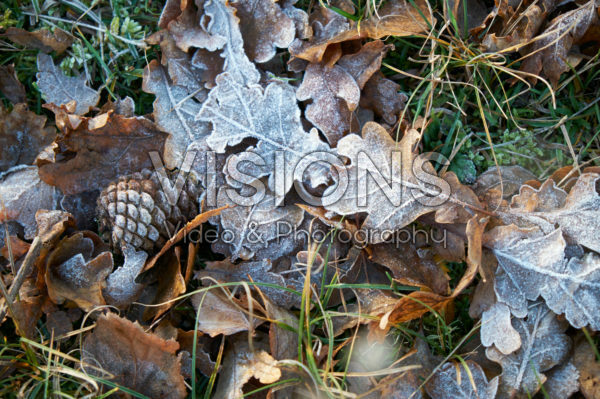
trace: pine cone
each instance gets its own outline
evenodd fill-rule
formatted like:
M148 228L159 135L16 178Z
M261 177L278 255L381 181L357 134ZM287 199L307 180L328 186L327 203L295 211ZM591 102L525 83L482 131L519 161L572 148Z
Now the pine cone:
M198 201L201 191L200 183L194 171L189 173L176 205L170 205L160 183L160 175L148 169L144 169L140 172L121 177L118 181L110 184L102 191L98 199L96 211L100 236L111 244L116 251L120 250L123 244L128 243L136 249L151 251L162 246L182 225L198 214ZM177 176L177 171L167 172L167 176L170 181L165 183L164 187L173 187Z

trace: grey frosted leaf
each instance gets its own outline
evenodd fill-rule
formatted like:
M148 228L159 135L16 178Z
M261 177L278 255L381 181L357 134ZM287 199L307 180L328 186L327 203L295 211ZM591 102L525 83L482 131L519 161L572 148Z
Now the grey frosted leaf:
M296 94L299 101L313 100L306 108L306 118L323 132L327 138L331 146L335 146L342 137L351 130L352 112L357 108L360 98L360 89L352 75L341 67L336 65L330 67L321 63L315 63L308 66L301 85Z
M489 382L482 369L477 363L468 359L465 363L458 364L450 362L446 363L439 368L426 385L427 393L434 399L495 399L498 388L498 377L496 377Z
M108 304L119 307L126 306L137 299L145 285L136 283L135 279L144 267L148 254L143 251L137 251L128 244L123 248L124 264L109 275L106 281L106 287L102 292Z
M551 399L568 399L573 394L579 390L579 372L573 364L571 360L552 369L546 374L547 380L544 385L544 388Z
M484 346L488 347L494 345L502 354L507 355L514 352L520 348L521 344L521 339L519 334L514 328L511 323L511 313L509 308L503 303L496 303L482 314L481 327L481 341Z
M495 291L499 301L507 304L511 309L512 313L519 317L525 317L527 300L535 300L541 295L552 310L558 314L564 313L568 321L577 329L588 325L595 330L600 329L600 314L594 310L600 305L600 256L592 252L581 257L565 258L566 244L560 228L547 235L532 229L521 229L512 225L497 227L487 234L492 237L488 242L497 258L499 266L495 280Z
M195 93L182 86L173 85L169 80L162 66L155 59L146 68L144 72L143 90L156 95L156 99L153 104L155 120L159 127L170 134L165 143L164 161L167 168L179 167L183 160L187 149L190 144L196 142L203 142L210 132L208 123L196 120L196 116L200 110L201 105L194 96Z
M230 78L234 79L237 83L244 85L250 85L255 84L260 80L260 75L254 64L250 61L245 52L243 38L240 30L238 17L236 17L234 8L228 5L226 1L222 0L208 0L204 5L205 17L202 23L205 31L213 35L225 38L225 43L221 56L225 59L224 66L224 71L230 73Z
M543 288L541 293L547 304L555 313L560 314L564 313L571 325L577 328L589 326L596 331L600 330L600 316L598 310L600 306L600 256L594 253L589 253L580 258L572 258L563 262L556 272L548 276L547 283Z
M510 398L519 399L532 397L547 379L545 373L560 363L567 357L571 344L569 337L564 334L565 327L558 322L555 314L548 309L544 304L538 303L531 306L528 313L527 319L513 319L513 325L521 337L522 344L520 349L506 356L494 347L486 348L486 356L491 360L498 363L502 366L502 372L498 399Z
M250 58L257 63L263 63L268 61L275 56L277 47L282 48L287 48L295 38L296 30L295 24L293 20L289 18L287 14L282 11L280 4L273 0L236 0L231 3L237 10L236 14L240 19L240 29L245 42L245 47Z
M230 298L219 288L214 288L207 291L194 294L191 299L193 306L198 312L198 318L197 329L202 332L214 337L220 334L227 335L231 335L241 331L247 331L250 327L250 323L244 311Z
M46 101L60 106L68 103L74 100L76 103L75 114L82 115L86 113L98 103L100 95L97 91L87 86L85 76L69 77L59 70L53 62L51 56L40 52L37 58L38 73L36 74L37 78L37 84Z
M535 175L521 166L515 165L513 166L501 166L499 169L495 167L490 168L481 174L474 185L473 189L477 195L482 196L489 190L498 190L502 187L502 197L506 198L511 196L518 191L525 181L537 179Z
M56 188L47 184L40 179L38 173L38 168L35 166L18 165L13 167L5 172L0 174L0 198L4 211L10 220L17 221L24 229L24 234L26 239L33 239L36 234L36 223L35 214L39 209L54 210L57 206L57 192Z
M337 65L341 67L353 77L361 90L363 89L366 83L371 77L375 73L380 70L381 63L388 50L393 50L394 46L392 45L385 45L383 41L377 40L364 44L358 52L345 55L338 60Z
M275 183L273 173L284 167L284 193L288 192L295 180L302 181L302 176L294 175L296 168L301 160L306 161L312 159L309 154L316 151L329 151L329 146L320 140L316 131L307 134L303 129L300 119L300 111L296 102L294 88L285 82L271 82L264 91L258 86L246 87L237 82L228 72L217 76L217 86L212 89L197 118L201 121L212 122L213 130L207 141L208 145L217 152L223 153L226 147L236 145L246 138L258 139L258 145L252 150L265 161L265 169L260 175L270 175L269 186L275 192ZM277 151L283 153L285 165L279 165L278 170L274 166Z
M186 7L177 18L168 23L168 29L178 46L183 51L187 52L190 47L203 48L212 51L223 48L226 43L226 38L220 35L211 34L205 31L200 24L200 16L198 10L189 2Z
M600 175L593 173L584 173L578 179L565 199L563 191L555 187L552 180L546 181L539 190L523 187L520 193L513 201L513 207L501 216L516 216L531 224L535 224L544 230L544 226L557 224L561 227L566 238L571 242L579 244L600 253L600 196L596 190L596 185ZM534 201L535 209L524 209L523 203L527 200Z
M280 1L283 11L288 17L294 21L296 32L296 37L300 39L306 39L312 36L313 31L309 23L309 19L308 15L305 11L293 6L298 0L283 0Z
M244 397L243 386L253 377L262 384L270 384L275 382L280 379L282 374L277 362L266 350L268 350L268 343L264 340L253 338L253 348L250 348L247 337L239 335L234 339L224 356L222 368L219 374L219 381L214 396L215 398L238 399Z
M300 296L294 294L284 290L284 288L290 288L298 290L302 290L302 284L289 286L292 281L285 279L282 275L272 271L272 264L270 260L266 259L235 264L226 259L225 261L207 262L206 268L195 273L194 278L199 279L206 277L210 277L222 282L233 282L248 281L250 277L253 282L271 284L282 288L277 288L266 286L257 286L272 301L279 306L286 308L290 308L294 306L300 306Z
M514 225L497 227L486 233L487 245L491 248L497 259L499 266L496 273L494 288L499 301L508 305L511 309L512 313L519 317L524 317L527 312L527 301L537 299L548 280L548 276L557 274L563 263L566 244L559 228L546 236L537 229L521 229ZM564 278L570 279L572 277L564 274Z
M450 185L446 180L435 177L438 184L445 183L451 194L445 196L435 189L431 189L416 177L415 169L425 170L430 178L436 173L425 158L418 158L412 150L420 138L420 133L413 129L408 130L400 142L396 142L383 127L373 122L367 122L363 128L361 137L352 133L339 141L337 148L338 155L349 158L351 162L347 169L347 188L342 194L339 200L324 205L326 209L341 215L347 215L365 212L369 214L361 227L369 232L369 241L374 244L388 240L392 232L402 228L426 213L432 212L447 204L457 203L462 206L466 203L454 196L461 195L461 190L450 189ZM386 189L380 187L371 175L374 171L383 182ZM460 187L464 193L467 187Z
M272 246L276 253L287 248L286 242L294 239L293 234L282 234L299 226L302 221L304 211L295 205L277 206L275 198L268 190L264 197L257 204L250 206L242 206L234 203L227 191L232 189L226 185L219 189L217 196L217 202L218 206L231 205L237 205L223 210L218 218L223 230L220 235L228 250L228 254L234 260L241 258L246 260L254 257L256 252ZM273 254L270 259L275 259L287 253ZM273 242L276 238L278 242Z

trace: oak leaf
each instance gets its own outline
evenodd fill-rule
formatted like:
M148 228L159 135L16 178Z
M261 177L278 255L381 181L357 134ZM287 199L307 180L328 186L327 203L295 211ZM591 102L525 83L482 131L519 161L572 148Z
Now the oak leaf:
M57 246L48 256L46 267L45 280L50 298L57 304L61 304L66 300L74 301L83 311L88 311L97 306L104 305L105 301L102 294L102 290L105 286L105 280L112 270L113 266L113 259L107 245L95 234L91 232L81 232L65 238L59 242Z
M264 89L255 85L248 87L242 85L227 71L217 77L217 86L211 90L208 100L204 103L197 117L199 120L212 123L213 129L211 135L206 139L209 146L218 153L224 153L227 147L235 146L245 139L250 138L258 140L258 145L249 149L265 161L265 165L260 168L259 174L253 177L270 176L269 188L275 192L274 162L278 151L284 155L283 193L287 193L295 180L302 181L304 176L299 176L295 169L301 161L307 162L313 159L308 155L316 151L329 151L329 146L321 141L316 130L306 133L301 124L300 111L296 102L296 95L292 86L284 82L278 81L272 82Z
M350 21L330 10L325 11L319 10L311 16L314 32L314 36L308 41L295 40L289 48L291 55L315 63L321 61L329 45L351 40L363 38L379 39L387 35L400 36L408 36L425 32L431 24L431 17L428 5L425 1L419 0L415 2L410 2L406 0L393 0L385 3L372 17L360 22ZM354 12L353 7L347 3L339 2L335 6L351 14Z
M81 115L85 114L98 103L100 96L98 92L86 85L85 76L71 77L66 76L53 62L50 56L39 52L37 59L38 72L37 75L37 84L43 96L48 103L52 103L58 106L65 105L72 101L76 102L75 114Z
M56 113L57 125L63 131L55 141L58 145L55 150L58 159L54 162L39 162L40 177L49 184L59 187L64 194L75 194L96 189L100 190L119 177L147 168L152 168L149 152L162 152L167 134L160 131L155 124L143 117L134 117L130 118L111 112L99 115L93 118L81 117L67 113L62 109L51 107Z
M513 325L521 337L522 345L519 350L506 356L493 347L487 349L486 354L489 359L502 365L502 372L499 393L499 398L525 398L533 396L540 388L547 378L544 373L561 363L567 357L571 344L569 337L564 334L565 329L557 320L555 314L542 304L534 304L529 310L527 319L513 319Z
M36 212L41 209L51 210L57 208L57 190L40 179L37 167L33 166L20 165L13 167L5 172L0 174L0 195L5 213L13 216L8 219L19 223L24 229L24 235L26 239L33 239L36 234Z
M572 46L582 39L590 27L598 23L597 5L595 0L591 0L576 9L560 15L552 20L549 25L540 36L539 40L534 42L528 56L523 62L521 69L526 72L535 75L543 73L555 87L562 73L571 69L573 62L569 57Z
M102 293L108 304L119 307L127 306L132 302L137 299L144 285L136 283L136 278L143 268L148 255L145 251L136 251L131 245L126 245L122 250L124 258L124 264L111 273L106 280L106 287Z
M156 99L153 104L153 114L157 125L164 131L170 133L165 143L164 158L165 166L170 169L178 167L182 164L187 150L191 143L204 141L210 132L208 123L195 119L201 108L201 102L193 95L199 91L199 87L193 88L172 84L164 69L157 61L153 60L144 71L143 90L156 95Z
M499 381L497 376L489 382L480 365L471 360L467 360L463 363L458 364L450 362L443 364L426 384L427 393L434 399L469 399L473 398L484 399L495 399Z
M32 164L40 151L45 147L51 143L55 135L53 127L46 127L46 118L36 114L28 110L26 104L16 104L11 112L0 106L0 146L1 150L0 163L0 171L4 171L16 165L23 164Z
M240 29L244 42L246 51L251 60L258 63L263 63L268 61L275 56L277 47L282 48L287 48L294 39L296 32L296 27L293 20L288 17L279 4L274 0L236 0L230 3L237 11L236 15L240 18Z
M214 397L232 399L242 398L244 395L242 388L253 377L263 384L270 384L279 380L281 376L281 371L277 364L276 360L264 350L260 350L260 341L254 342L255 350L251 349L246 338L238 336L225 355L218 385Z
M197 329L202 332L214 337L220 334L227 335L231 335L241 331L245 331L251 328L250 321L246 315L235 302L217 287L192 295L192 302L198 313L198 318Z
M181 374L181 365L176 353L180 346L175 340L165 340L154 334L145 332L138 323L133 323L112 313L107 313L99 318L92 333L85 338L82 349L82 359L85 365L84 369L88 373L106 378L103 372L98 370L93 366L99 366L104 371L110 373L109 380L120 385L130 388L137 392L152 398L169 399L182 399L187 395L184 380Z
M26 95L25 88L21 82L19 81L14 68L14 65L4 65L0 67L0 92L6 96L13 104L21 103L26 101Z
M72 45L73 40L73 36L62 30L57 28L52 31L48 29L41 29L31 32L24 29L13 27L9 27L3 35L10 40L25 47L38 49L46 53L54 51L59 55Z

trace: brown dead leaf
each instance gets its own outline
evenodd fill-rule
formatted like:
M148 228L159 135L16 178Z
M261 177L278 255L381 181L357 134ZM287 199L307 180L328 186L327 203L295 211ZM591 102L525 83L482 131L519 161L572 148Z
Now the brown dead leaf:
M47 260L45 278L49 297L57 304L62 304L66 299L74 302L85 311L90 311L93 307L106 304L102 295L106 278L112 270L113 266L112 254L108 250L108 246L93 232L81 232L65 238L59 242L57 246L50 254Z
M0 92L6 96L13 104L21 103L26 101L26 94L24 86L19 81L16 74L13 63L13 65L6 65L0 66Z
M246 315L234 301L222 292L221 288L214 288L207 291L192 295L192 303L197 310L200 306L197 329L213 337L220 334L226 335L230 335L250 329L251 325Z
M70 107L74 104L71 110L74 113L80 115L86 114L92 108L96 106L100 98L99 92L93 89L88 86L84 75L70 77L65 75L53 61L51 56L42 53L38 53L37 60L38 73L36 75L37 79L36 83L41 93L46 101L58 107L69 104Z
M12 255L16 261L17 260L27 253L30 247L30 244L20 239L16 236L10 235L8 239L10 243ZM5 244L0 251L0 254L8 260L10 255L8 249L8 245ZM7 241L5 237L5 242Z
M600 362L595 356L594 352L590 346L590 343L581 335L575 345L573 362L579 373L579 378L581 393L586 399L596 399L600 398Z
M28 48L34 48L47 53L55 51L59 54L63 53L68 48L72 45L73 39L71 35L60 29L56 28L53 32L47 29L42 29L32 32L19 28L13 27L9 27L4 34L1 35L18 44Z
M38 115L28 110L26 104L21 103L15 105L10 113L0 105L0 171L4 171L16 165L27 164L32 164L41 150L51 143L55 135L55 131L53 127L46 127L46 117Z
M197 9L194 2L190 1L182 1L180 14L166 24L169 31L180 49L187 52L190 47L204 48L210 51L214 51L221 48L225 45L226 41L225 37L209 34L201 25L202 10ZM166 18L161 21L162 23L166 22ZM167 4L165 9L171 5Z
M266 351L258 348L266 346L263 341L253 340L254 352L250 347L246 336L238 336L236 340L230 343L230 348L225 354L219 381L214 397L219 398L242 398L244 394L242 388L250 379L254 377L262 384L270 384L279 380L281 376L281 371L277 365L277 361L270 355Z
M56 210L50 211L40 209L36 212L35 217L37 228L37 235L46 246L53 247L53 243L64 233L67 228L71 227L75 227L75 221L70 213Z
M352 120L352 112L357 108L360 98L360 89L352 76L340 66L335 65L331 68L323 64L314 63L309 65L306 71L301 85L296 92L297 99L301 101L313 100L306 108L305 114L307 119L321 130L325 135L330 145L334 147L343 136L350 131Z
M64 108L47 106L56 113L57 123L62 132L56 140L58 145L54 152L61 157L54 162L39 162L39 173L42 180L61 189L64 194L75 194L95 189L102 189L117 178L152 166L149 153L155 151L161 155L167 135L162 132L150 121L142 117L129 118L112 112L101 114L93 118L81 117L64 112Z
M55 188L47 184L41 180L38 174L38 168L34 166L19 165L11 168L0 176L0 199L2 202L2 213L7 216L10 216L10 220L18 223L23 227L25 239L33 239L36 232L36 212L40 209L55 209L57 205L55 196L57 192Z
M174 248L174 255L163 258L165 264L156 269L156 273L160 273L158 285L158 290L153 303L162 305L158 307L148 307L144 313L144 320L154 319L155 320L176 304L174 299L186 292L185 282L181 272L180 253L180 248Z
M598 24L598 16L595 0L591 0L576 9L560 15L551 21L549 25L531 47L529 54L522 63L521 70L534 75L542 74L548 78L552 84L556 86L562 73L567 71L576 64L570 56L572 46L582 39L590 27Z
M324 11L319 9L310 15L315 35L308 42L297 39L290 45L289 50L292 56L316 63L321 61L329 45L362 38L380 39L385 36L408 36L426 32L431 23L431 15L427 2L423 0L412 2L405 0L392 0L385 3L374 16L357 24L355 21L350 21L329 10ZM354 13L353 7L347 3L334 2L334 5L351 14Z
M424 251L417 250L414 246L409 243L384 243L371 246L372 253L371 260L390 269L395 280L402 284L413 286L426 287L441 295L447 294L449 290L448 281L449 277L446 274L435 262L431 254Z
M84 370L90 374L107 378L101 371L97 370L94 366L100 367L106 372L110 373L109 380L152 398L169 399L177 399L186 397L186 390L179 360L175 354L180 345L174 340L164 340L154 334L146 333L139 324L131 322L112 313L108 313L99 318L92 333L85 338L82 349L82 359L84 363Z
M364 87L360 102L361 107L372 110L378 116L382 118L388 124L393 125L397 120L401 112L404 108L408 98L405 94L400 92L400 86L394 82L384 77L381 72L377 72L368 80Z
M294 21L284 13L280 4L274 0L236 0L230 3L237 11L236 15L240 18L240 28L244 41L244 45L246 52L251 60L258 63L263 63L268 61L276 55L276 48L287 48L295 38L296 28Z

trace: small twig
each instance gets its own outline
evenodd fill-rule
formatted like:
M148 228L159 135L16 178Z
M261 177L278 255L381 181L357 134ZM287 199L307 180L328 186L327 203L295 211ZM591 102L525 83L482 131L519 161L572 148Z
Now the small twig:
M11 285L7 295L5 295L6 305L9 306L14 302L18 295L19 290L24 282L26 277L31 273L33 266L41 251L42 247L42 241L39 237L35 237L21 266L16 276ZM4 318L6 313L6 309L0 309L0 321Z

